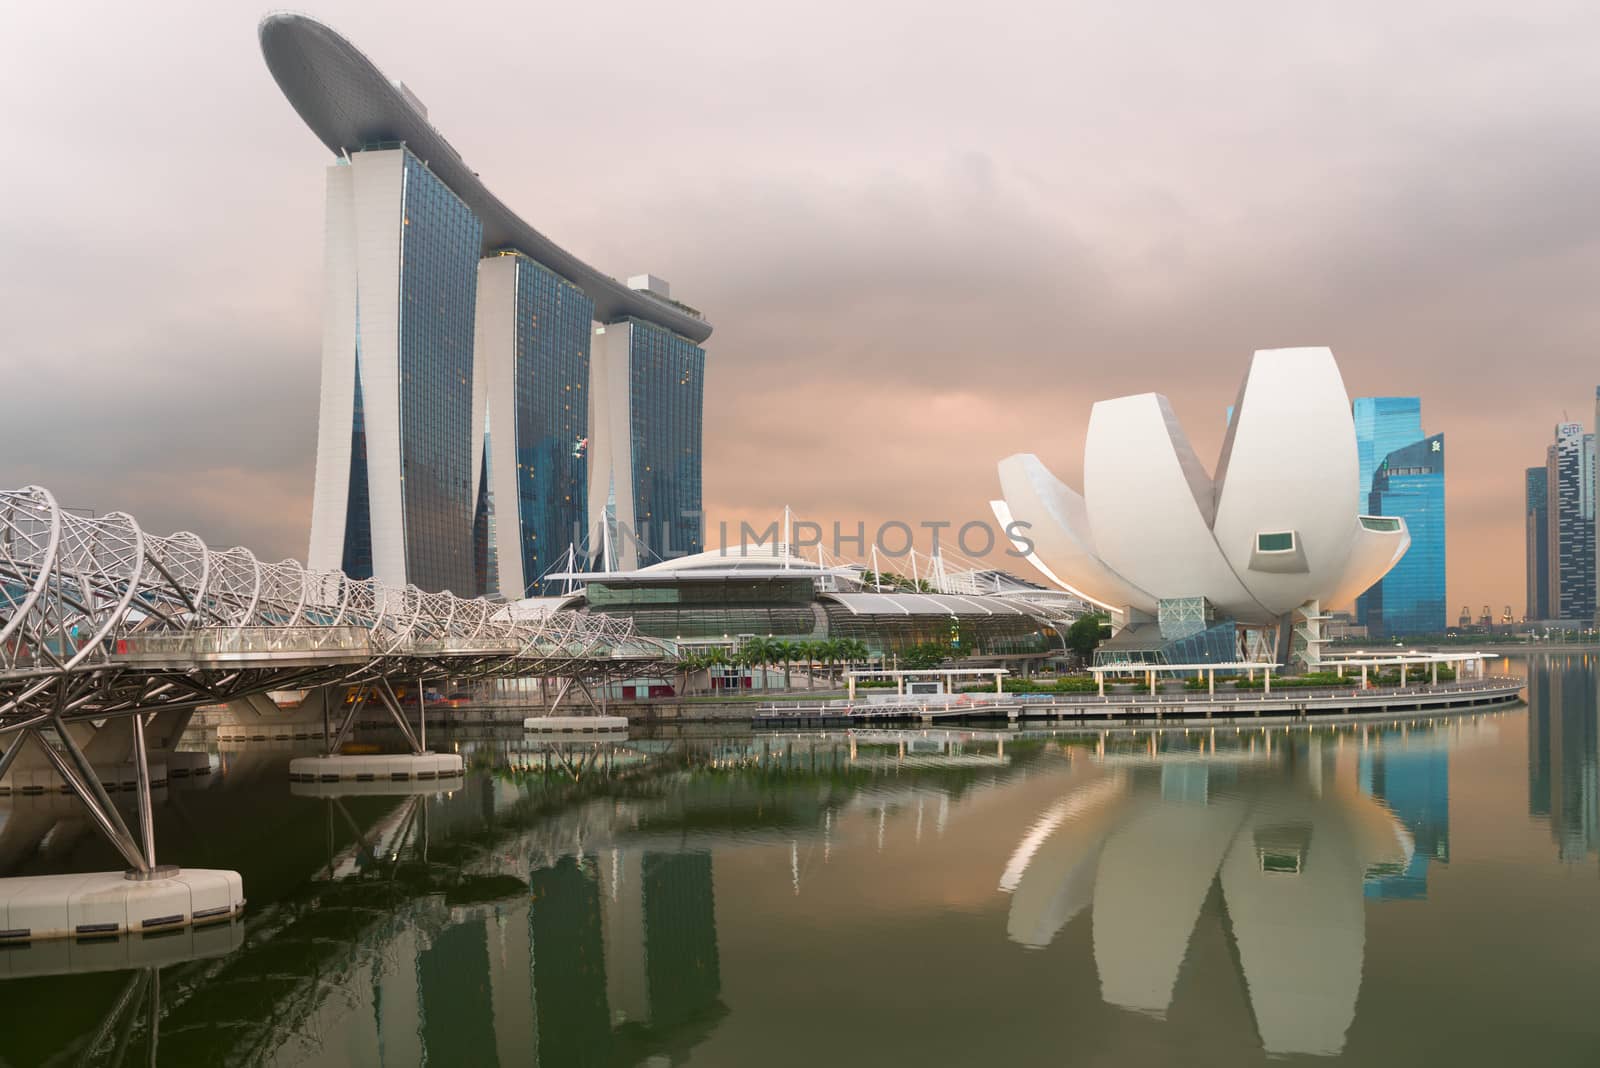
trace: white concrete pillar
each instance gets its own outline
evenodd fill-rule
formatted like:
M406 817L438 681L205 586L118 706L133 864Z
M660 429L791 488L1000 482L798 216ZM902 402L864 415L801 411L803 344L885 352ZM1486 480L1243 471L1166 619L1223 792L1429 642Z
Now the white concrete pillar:
M1431 679L1431 684L1437 686L1438 682L1438 661L1432 662L1430 667Z
M1263 668L1264 686L1264 695L1270 695L1271 675L1271 667L1267 666Z
M1156 694L1156 688L1157 672L1153 669L1148 671L1150 686L1150 692L1153 698Z
M1364 663L1361 668L1361 688L1364 690L1368 688L1368 667Z
M1104 672L1097 672L1096 675L1099 696L1103 698L1105 695L1105 676Z
M1207 669L1208 685L1208 696L1214 698L1215 694L1215 669Z
M1403 689L1407 685L1408 667L1406 663L1402 662L1400 666L1400 684Z

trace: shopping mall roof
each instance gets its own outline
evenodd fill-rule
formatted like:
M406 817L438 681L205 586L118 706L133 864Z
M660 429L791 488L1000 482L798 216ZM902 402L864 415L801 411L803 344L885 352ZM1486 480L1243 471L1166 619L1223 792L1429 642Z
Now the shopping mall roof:
M837 604L858 616L935 615L1013 615L1039 617L1039 611L1004 598L991 596L965 596L923 593L885 593L871 592L835 593L823 592L818 599Z

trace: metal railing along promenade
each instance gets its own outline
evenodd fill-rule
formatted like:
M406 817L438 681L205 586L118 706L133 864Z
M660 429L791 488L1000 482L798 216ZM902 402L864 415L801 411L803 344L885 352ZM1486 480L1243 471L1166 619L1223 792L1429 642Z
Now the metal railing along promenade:
M1271 692L1239 692L1210 696L1203 692L1171 691L1099 694L985 694L933 695L889 701L837 700L814 702L775 702L757 706L754 722L774 726L789 722L821 719L863 721L921 718L1113 718L1129 716L1173 717L1246 716L1285 713L1312 715L1347 710L1458 706L1488 699L1511 700L1521 690L1522 681L1509 677L1489 677L1456 682L1403 687L1281 687Z

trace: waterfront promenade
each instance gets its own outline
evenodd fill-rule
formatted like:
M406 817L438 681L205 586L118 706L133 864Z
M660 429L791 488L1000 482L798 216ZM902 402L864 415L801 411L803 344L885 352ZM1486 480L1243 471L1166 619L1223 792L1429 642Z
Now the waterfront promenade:
M1520 679L1501 676L1424 686L1369 688L1293 688L1272 693L1241 693L1213 696L1185 691L1124 694L996 694L923 697L875 702L833 700L810 703L788 702L757 705L751 725L762 728L868 723L1006 720L1011 722L1062 720L1109 722L1230 719L1270 717L1306 718L1345 714L1381 714L1490 707L1516 702L1524 685Z

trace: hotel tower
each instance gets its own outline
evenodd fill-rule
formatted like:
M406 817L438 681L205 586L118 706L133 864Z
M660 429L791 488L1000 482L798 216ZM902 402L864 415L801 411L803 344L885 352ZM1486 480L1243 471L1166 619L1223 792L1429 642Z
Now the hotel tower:
M391 81L345 38L305 15L273 14L261 22L260 39L267 65L291 104L336 158L327 170L321 398L309 565L431 590L519 599L555 591L547 575L589 562L623 569L701 549L703 344L712 329L698 311L672 299L666 282L647 274L619 283L556 245L500 202L429 121L425 107L405 85Z

